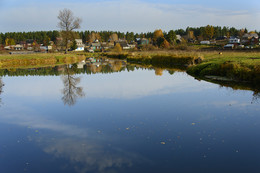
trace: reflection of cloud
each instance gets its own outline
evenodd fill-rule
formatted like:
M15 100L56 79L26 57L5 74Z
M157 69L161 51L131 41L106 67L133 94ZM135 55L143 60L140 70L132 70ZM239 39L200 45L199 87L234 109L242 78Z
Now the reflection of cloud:
M193 78L188 76L184 73L176 73L170 77L166 74L162 76L155 76L153 71L147 71L142 73L134 71L134 72L123 74L125 75L120 74L116 74L115 79L111 78L111 74L108 78L103 78L103 81L99 80L97 76L90 76L87 82L87 89L89 98L109 98L126 99L130 99L141 98L146 96L167 94L176 93L183 93L198 92L204 90L208 88L217 87L216 85L212 84L212 85L208 83L203 81L199 82L194 80ZM84 86L84 80L83 83Z
M202 81L200 82L195 80L191 77L184 73L176 73L170 76L166 73L162 76L155 76L153 71L139 71L138 70L131 72L124 72L109 74L102 74L88 75L82 76L81 84L84 89L88 93L87 98L106 98L129 99L140 98L148 96L155 95L177 93L183 93L198 92L204 90L208 88L217 87L217 85ZM20 82L10 78L5 80L7 85L5 92L10 95L15 95L29 97L27 96L43 99L43 98L54 99L60 97L60 88L62 88L60 80L55 77L45 77L45 80L39 79L38 81L36 77L31 77L30 80L23 81L19 86L19 90L16 89L16 82ZM46 83L46 80L51 81ZM37 84L36 85L35 80L37 80ZM24 78L21 78L22 81Z
M44 148L43 150L47 153L53 155L57 158L62 159L70 159L71 163L75 165L75 169L80 173L89 172L106 172L112 169L120 169L130 167L136 162L141 162L140 157L135 154L129 153L119 149L111 148L107 148L99 144L95 141L89 141L77 139L69 138L56 139L50 142L45 142L49 140L45 138L40 138L36 140Z
M62 133L62 134L80 137L87 137L88 135L88 130L86 129L82 129L75 126L68 125L59 123L54 121L48 120L39 116L35 115L24 114L21 112L19 113L3 113L0 117L0 121L5 122L11 124L19 125L36 129L40 129L49 130Z
M122 149L109 146L106 145L112 136L106 136L103 138L98 138L94 135L90 135L91 130L84 128L79 128L74 126L58 123L54 121L48 120L42 117L35 115L31 115L20 113L19 114L15 113L11 114L5 113L0 116L0 122L18 125L26 127L30 127L36 129L50 130L52 135L48 135L49 132L45 133L40 133L39 135L32 137L28 137L30 141L34 141L42 147L45 152L54 156L59 159L69 159L77 172L82 173L90 172L92 171L105 172L116 169L122 169L127 167L131 167L134 163L138 163L144 161L139 155L122 150ZM18 112L22 112L23 108Z
M42 147L45 152L54 156L59 159L69 159L72 165L74 165L77 172L82 173L92 171L105 172L111 169L119 169L127 167L131 167L135 163L141 162L145 160L140 156L136 154L125 151L119 148L108 146L106 145L112 136L103 136L103 138L96 138L96 134L94 136L90 129L76 127L71 125L63 124L50 120L44 118L36 115L23 114L21 109L19 114L15 113L5 113L0 115L0 122L18 125L20 126L29 127L40 130L48 130L52 132L48 136L49 132L45 133L43 132L39 134L35 137L28 137L30 141L35 141Z

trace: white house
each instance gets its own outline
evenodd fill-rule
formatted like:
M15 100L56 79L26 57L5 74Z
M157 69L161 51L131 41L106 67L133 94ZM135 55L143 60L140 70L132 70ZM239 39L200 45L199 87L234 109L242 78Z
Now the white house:
M18 44L14 46L14 49L17 50L22 50L23 48L23 46L19 44Z
M201 41L200 44L205 44L209 45L210 43L210 41Z
M77 49L74 50L77 51L84 51L84 49L85 45L83 44L82 39L75 39L77 45Z
M240 44L240 39L235 37L231 37L229 40L229 43L232 44Z

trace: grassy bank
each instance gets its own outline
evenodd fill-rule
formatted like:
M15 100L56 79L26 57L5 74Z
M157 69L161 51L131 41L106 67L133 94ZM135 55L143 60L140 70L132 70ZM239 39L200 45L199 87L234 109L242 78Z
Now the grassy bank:
M141 64L148 65L152 65L156 67L171 68L175 66L188 66L199 63L202 59L202 58L199 54L195 52L179 51L145 51L141 52L134 52L114 53L105 53L102 55L110 58L127 59L128 62L136 63Z
M196 77L207 78L212 78L212 76L219 76L225 78L219 78L215 77L215 80L230 80L240 82L247 82L251 83L255 85L260 83L260 52L223 52L221 55L217 52L205 52L204 55L204 61L198 65L190 67L186 72L191 75Z
M78 62L83 60L86 58L85 55L67 54L29 54L27 55L0 55L0 67L1 69L12 68L29 68L36 67L53 66L63 64L69 64Z
M171 68L178 66L187 66L188 68L187 73L195 77L205 78L206 77L219 76L217 77L212 77L216 80L221 80L253 83L255 85L260 83L260 52L244 51L225 51L221 52L213 51L144 51L142 52L106 53L104 55L111 58L127 59L128 62L130 62L148 65L153 65L154 67Z

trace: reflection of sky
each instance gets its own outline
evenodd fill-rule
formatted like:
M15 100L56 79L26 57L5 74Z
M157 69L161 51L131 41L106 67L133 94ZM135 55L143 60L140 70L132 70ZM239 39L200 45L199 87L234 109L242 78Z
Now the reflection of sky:
M138 98L146 96L155 95L184 92L198 92L202 90L202 88L209 87L213 88L217 86L206 84L206 82L189 82L194 79L190 78L184 73L176 73L171 76L166 72L163 76L155 76L153 71L143 71L140 74L137 70L133 72L125 72L110 74L81 75L81 81L79 85L83 87L87 98L117 98L121 99ZM4 92L8 95L17 96L36 97L53 99L60 97L60 92L63 87L60 77L4 77L3 80L5 84Z
M124 167L131 167L133 163L137 163L145 160L137 154L125 151L120 148L110 146L106 149L107 146L103 144L104 141L109 142L109 136L94 137L99 134L90 129L67 124L54 121L40 115L32 109L28 108L16 108L8 107L1 111L0 123L5 123L23 127L36 132L37 135L28 136L28 141L35 142L42 147L42 150L46 153L54 156L58 159L68 159L74 166L75 171L81 173L92 171L104 172L111 169L121 169ZM26 150L29 148L23 148Z

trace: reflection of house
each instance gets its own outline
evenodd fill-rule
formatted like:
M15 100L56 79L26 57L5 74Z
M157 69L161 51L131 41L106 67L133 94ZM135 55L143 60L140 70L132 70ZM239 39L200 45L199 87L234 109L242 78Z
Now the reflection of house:
M77 45L77 49L74 50L77 51L84 51L84 46L85 46L82 41L82 39L75 39Z
M82 61L77 64L77 68L79 69L83 69L83 68L85 64L85 60Z

